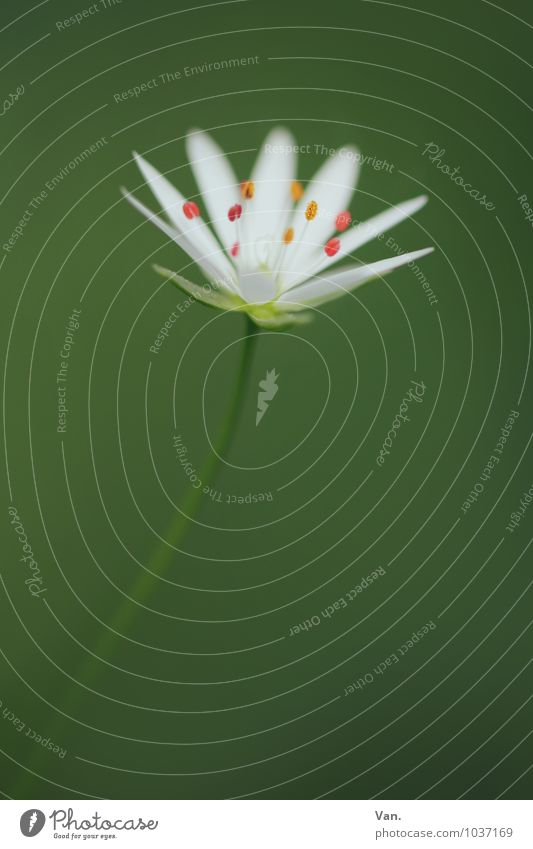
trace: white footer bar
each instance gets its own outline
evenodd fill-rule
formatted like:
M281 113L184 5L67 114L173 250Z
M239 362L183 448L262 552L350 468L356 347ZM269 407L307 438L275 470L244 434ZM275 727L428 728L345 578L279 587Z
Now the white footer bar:
M533 849L532 807L530 801L357 801L281 801L277 800L223 801L122 800L116 801L11 801L0 801L0 843L1 847L81 845L128 847L181 847L188 849L334 849L364 849L381 846L418 848L431 847L504 847L508 849ZM28 844L28 838L34 838L36 843Z

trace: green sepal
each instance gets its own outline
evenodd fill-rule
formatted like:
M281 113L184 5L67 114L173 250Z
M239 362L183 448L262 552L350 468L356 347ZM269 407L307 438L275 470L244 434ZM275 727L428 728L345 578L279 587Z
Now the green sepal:
M177 273L156 264L153 265L156 272L171 282L178 288L198 301L210 307L225 310L233 309L242 302L237 296L233 296L229 293L222 292L211 284L207 283L202 286L188 280Z

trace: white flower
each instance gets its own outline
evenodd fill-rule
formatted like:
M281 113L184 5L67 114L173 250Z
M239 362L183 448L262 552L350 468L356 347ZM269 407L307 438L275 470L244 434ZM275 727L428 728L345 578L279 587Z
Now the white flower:
M309 319L311 312L305 310L340 296L370 280L417 259L433 250L429 248L399 255L368 264L349 264L331 272L331 267L366 243L418 211L428 200L424 195L386 209L365 222L354 225L347 209L356 187L360 158L354 148L344 147L328 158L305 189L296 179L296 144L286 128L274 128L268 136L260 152L249 180L239 184L227 158L212 138L202 131L192 131L186 139L187 152L200 192L197 203L183 197L164 176L139 155L134 155L143 176L168 218L168 223L125 190L124 194L131 204L181 247L201 269L209 283L198 285L167 269L156 266L156 270L198 300L218 308L245 311L258 325L278 329ZM202 219L201 206L205 210L213 229Z

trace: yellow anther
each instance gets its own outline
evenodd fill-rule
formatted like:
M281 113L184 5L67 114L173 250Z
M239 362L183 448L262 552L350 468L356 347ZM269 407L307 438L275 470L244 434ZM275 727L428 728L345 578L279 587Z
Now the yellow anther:
M316 216L318 211L318 204L314 201L310 201L307 205L305 213L306 219L309 221L313 220Z
M304 189L302 185L298 180L294 180L291 184L291 194L294 201L297 202L300 200L304 193Z
M243 199L251 200L254 196L255 190L255 186L253 181L248 180L241 183L241 194Z

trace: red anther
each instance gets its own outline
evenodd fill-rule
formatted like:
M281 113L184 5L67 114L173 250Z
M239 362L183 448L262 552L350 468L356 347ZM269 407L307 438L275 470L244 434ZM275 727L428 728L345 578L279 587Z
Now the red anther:
M324 250L328 257L332 257L336 255L340 248L340 240L337 238L333 238L328 241L324 247Z
M239 252L240 247L238 242L235 242L232 247L230 252L232 257L237 257Z
M242 206L239 204L235 204L229 209L228 214L229 222L233 222L241 217L242 213Z
M339 232L343 232L350 226L351 222L351 216L349 211L343 211L337 215L335 223L336 224L336 228Z
M196 203L190 201L186 201L183 206L183 210L184 214L187 219L191 220L196 217L200 217L200 212L199 208Z

